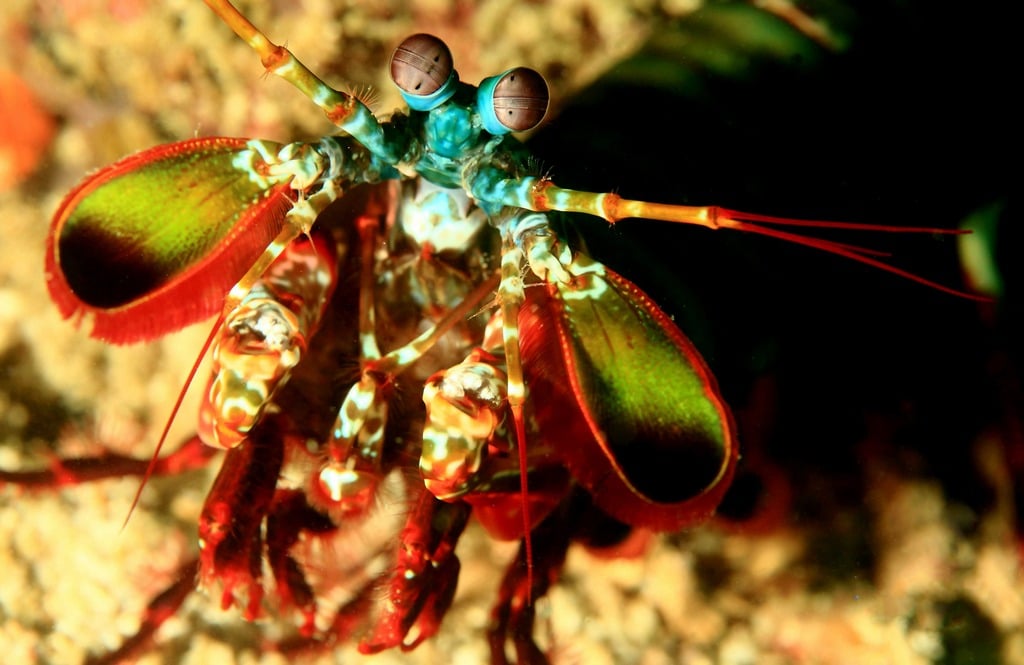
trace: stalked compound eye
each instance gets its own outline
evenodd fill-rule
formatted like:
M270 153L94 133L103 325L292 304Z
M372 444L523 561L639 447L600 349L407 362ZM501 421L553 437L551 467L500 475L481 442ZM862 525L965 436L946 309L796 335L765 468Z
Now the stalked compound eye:
M485 129L492 134L499 135L514 131L525 131L537 126L543 119L547 109L549 98L547 85L543 77L537 72L531 69L520 67L508 71L499 76L488 78L481 82L478 93L477 107L483 119Z
M410 108L419 111L429 111L444 103L454 94L458 81L458 76L454 70L451 52L445 43L437 37L429 34L416 34L405 39L396 49L391 60L390 71L393 82L397 85Z

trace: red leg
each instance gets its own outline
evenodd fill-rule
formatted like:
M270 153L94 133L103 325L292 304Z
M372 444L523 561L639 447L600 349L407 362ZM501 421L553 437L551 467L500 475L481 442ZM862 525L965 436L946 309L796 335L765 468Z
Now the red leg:
M302 635L312 637L315 628L316 601L314 591L307 581L299 564L290 554L291 547L298 542L301 533L327 533L338 528L328 517L310 506L304 493L298 490L278 490L274 498L272 511L267 518L266 547L270 566L275 578L277 589L282 605L295 607L303 616Z
M303 656L321 654L329 650L335 645L350 641L366 625L367 617L371 615L378 600L377 591L384 580L384 575L369 581L357 590L353 598L341 606L335 613L331 624L322 636L297 636L283 641L275 647L290 661L300 660Z
M533 556L532 575L527 566L528 554L525 545L521 545L516 557L509 566L500 586L498 600L492 611L488 634L493 665L507 665L506 643L511 641L515 649L517 665L545 665L549 660L533 639L535 612L534 601L545 595L560 574L573 533L573 520L564 507L568 502L562 508L549 516L532 532Z
M114 651L99 656L87 658L85 665L110 665L132 661L141 655L149 647L155 633L163 623L178 611L186 598L195 589L196 577L199 566L198 559L194 559L181 566L172 585L158 595L149 603L141 620L139 630Z
M466 525L471 508L463 502L443 503L421 488L419 496L402 532L396 564L388 583L387 598L381 605L381 613L377 618L370 634L361 641L359 648L363 653L373 653L397 646L410 650L435 633L454 596L460 565L454 551L455 545Z
M263 544L261 532L263 519L269 512L283 461L282 433L279 419L271 417L264 420L241 445L228 451L201 513L199 529L200 543L200 580L208 586L217 581L222 585L222 607L226 608L234 604L242 606L242 597L247 597L246 618L251 620L259 616L263 592L262 577L262 562ZM236 595L236 588L243 596Z
M106 453L93 457L53 459L49 469L18 472L0 470L0 483L6 483L34 489L49 489L112 478L145 475L150 463L150 459L138 459L114 453ZM152 475L171 475L203 467L218 452L204 445L197 437L192 437L173 452L157 460Z

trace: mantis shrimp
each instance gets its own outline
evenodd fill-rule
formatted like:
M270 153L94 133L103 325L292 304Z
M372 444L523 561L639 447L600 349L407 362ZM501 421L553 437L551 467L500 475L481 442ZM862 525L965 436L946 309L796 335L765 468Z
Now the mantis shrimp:
M220 312L211 341L217 360L203 406L199 438L229 450L203 513L199 562L183 569L182 580L194 574L251 618L261 615L265 556L280 608L298 611L303 639L361 639L362 649L411 648L432 635L451 602L459 564L452 552L471 512L496 536L524 541L503 583L491 634L491 659L500 663L508 641L523 663L544 658L532 636L532 604L556 577L569 540L590 541L590 520L609 516L631 526L672 531L707 519L729 485L739 453L731 416L699 354L663 312L634 284L589 258L553 220L555 210L593 214L610 222L635 217L748 231L806 244L922 281L851 245L803 238L772 225L797 221L712 208L656 204L557 187L508 134L538 124L547 105L542 81L527 69L509 70L474 87L459 82L447 46L425 34L398 47L391 70L412 111L380 124L357 96L334 91L225 2L209 3L274 71L310 97L344 133L318 142L285 144L243 139L195 139L138 154L94 175L68 197L56 215L47 268L51 293L64 314L88 321L92 335L118 344L151 338ZM396 557L356 588L325 625L320 599L329 595L294 550L375 518L385 500L408 507L398 553L364 552L366 558ZM338 381L321 373L343 373L338 357L359 368L347 387L312 397L316 387ZM207 452L193 443L170 455L184 464L205 464ZM154 228L172 228L178 238L158 248ZM863 225L810 222L816 228L891 230ZM286 466L301 479L294 485L277 485ZM385 587L388 609L366 607ZM597 333L614 339L606 348L588 346ZM161 227L154 221L174 206L174 223ZM650 382L651 367L665 368L660 384ZM416 393L422 395L422 411L408 405ZM665 403L686 403L687 416ZM655 445L630 451L632 440Z

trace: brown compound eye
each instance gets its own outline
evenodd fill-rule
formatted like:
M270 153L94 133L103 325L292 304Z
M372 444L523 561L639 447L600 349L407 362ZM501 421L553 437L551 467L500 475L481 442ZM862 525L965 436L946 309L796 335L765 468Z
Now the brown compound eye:
M489 107L493 113L493 117L507 131L525 131L537 126L543 120L548 106L549 96L547 85L543 77L537 72L528 68L520 67L508 71L501 75L493 85L493 90L490 94Z
M412 97L428 98L444 90L453 74L453 60L450 50L442 40L435 36L427 34L416 34L405 39L396 49L392 57L390 67L391 78L407 98Z

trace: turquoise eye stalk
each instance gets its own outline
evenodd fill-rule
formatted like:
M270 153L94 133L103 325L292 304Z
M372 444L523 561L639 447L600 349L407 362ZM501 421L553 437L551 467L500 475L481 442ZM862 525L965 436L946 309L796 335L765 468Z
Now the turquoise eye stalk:
M399 89L404 99L411 109L419 111L429 111L439 106L451 98L457 88L458 76L453 67L453 60L450 50L444 42L435 36L421 33L406 38L396 49L392 57L390 67L391 78Z
M548 106L549 96L547 85L543 77L537 72L528 68L520 67L509 70L498 76L486 78L481 82L477 95L477 109L483 120L484 128L493 135L501 135L516 131L525 131L533 128L540 124L544 117Z

